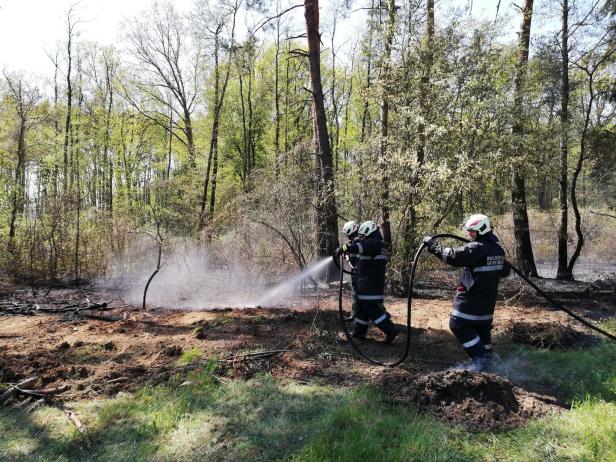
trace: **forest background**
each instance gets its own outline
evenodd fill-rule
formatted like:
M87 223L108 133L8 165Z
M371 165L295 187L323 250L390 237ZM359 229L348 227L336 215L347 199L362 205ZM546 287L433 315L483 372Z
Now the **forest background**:
M404 293L409 258L426 233L457 229L467 214L481 212L491 216L511 258L526 274L537 275L538 262L556 262L556 277L570 280L581 254L613 263L616 253L608 238L616 217L616 3L612 0L526 0L522 6L506 6L518 17L514 31L495 0L491 19L473 15L473 2L368 0L331 3L319 12L317 0L302 2L198 1L188 10L178 11L171 2L154 3L122 24L121 40L110 46L80 39L88 25L77 2L64 13L64 40L47 52L53 73L44 77L4 68L0 93L0 265L2 273L17 281L79 281L116 275L130 266L161 264L182 246L202 249L211 269L238 263L275 278L330 254L339 244L338 232L343 221L373 219L379 223L392 254L388 277L394 293ZM367 20L341 40L336 24L361 11Z

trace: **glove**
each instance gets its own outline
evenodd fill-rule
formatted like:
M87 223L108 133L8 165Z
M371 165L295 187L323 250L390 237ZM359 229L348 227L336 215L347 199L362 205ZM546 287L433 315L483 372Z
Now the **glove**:
M339 259L340 255L344 253L344 248L345 246L341 247L339 247L334 251L333 256L334 259L337 260Z
M433 250L436 245L436 241L431 237L433 236L428 236L424 237L422 242L424 243L429 251Z

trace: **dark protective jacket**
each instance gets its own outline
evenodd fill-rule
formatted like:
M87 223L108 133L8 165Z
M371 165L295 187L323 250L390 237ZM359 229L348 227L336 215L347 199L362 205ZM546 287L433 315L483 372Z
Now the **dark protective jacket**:
M357 253L348 253L347 256L348 261L351 266L351 280L353 289L357 292L357 264L359 260L360 255ZM349 244L356 244L362 240L357 235L351 239Z
M508 276L511 270L505 259L504 252L497 237L491 232L483 236L479 236L478 239L458 248L449 248L437 243L429 248L432 253L441 258L444 262L457 267L463 267L460 279L460 284L456 289L456 294L454 298L452 316L472 321L492 321L500 278Z
M369 236L362 240L355 241L346 247L349 254L357 254L358 258L356 266L357 278L357 300L361 301L382 302L384 298L385 272L387 257L387 253L379 230L376 230Z

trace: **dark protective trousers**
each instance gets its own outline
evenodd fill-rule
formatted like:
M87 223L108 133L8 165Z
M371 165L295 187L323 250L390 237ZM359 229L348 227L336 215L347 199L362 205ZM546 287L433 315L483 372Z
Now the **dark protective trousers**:
M492 320L484 321L472 321L454 316L450 316L450 329L455 336L462 345L467 353L472 358L492 354L491 336L492 324Z
M357 303L357 311L354 318L354 331L353 335L356 337L365 337L368 327L369 320L372 320L375 325L387 335L391 333L394 329L394 325L390 318L390 316L385 310L382 302L373 302L358 300Z

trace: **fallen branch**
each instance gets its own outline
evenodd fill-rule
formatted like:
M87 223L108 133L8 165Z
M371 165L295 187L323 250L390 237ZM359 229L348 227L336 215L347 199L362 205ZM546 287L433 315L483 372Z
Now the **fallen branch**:
M1 403L7 400L12 396L18 391L20 387L26 387L30 385L35 382L38 378L37 376L33 376L20 382L15 385L11 387L6 391L0 395L0 403Z
M253 360L260 359L281 354L290 351L289 347L284 349L260 352L248 353L239 355L235 355L229 358L224 358L219 360L219 362L234 362L240 360L249 359Z
M597 212L588 210L590 211L588 212L596 215L603 216L616 219L616 215L613 215L605 213Z
M118 378L107 380L107 384L111 384L120 382L125 381L129 379L128 377L118 377Z
M16 386L17 392L28 395L33 396L40 396L38 397L50 396L60 394L70 389L70 385L63 385L58 387L49 389L37 390L27 389L23 389Z

